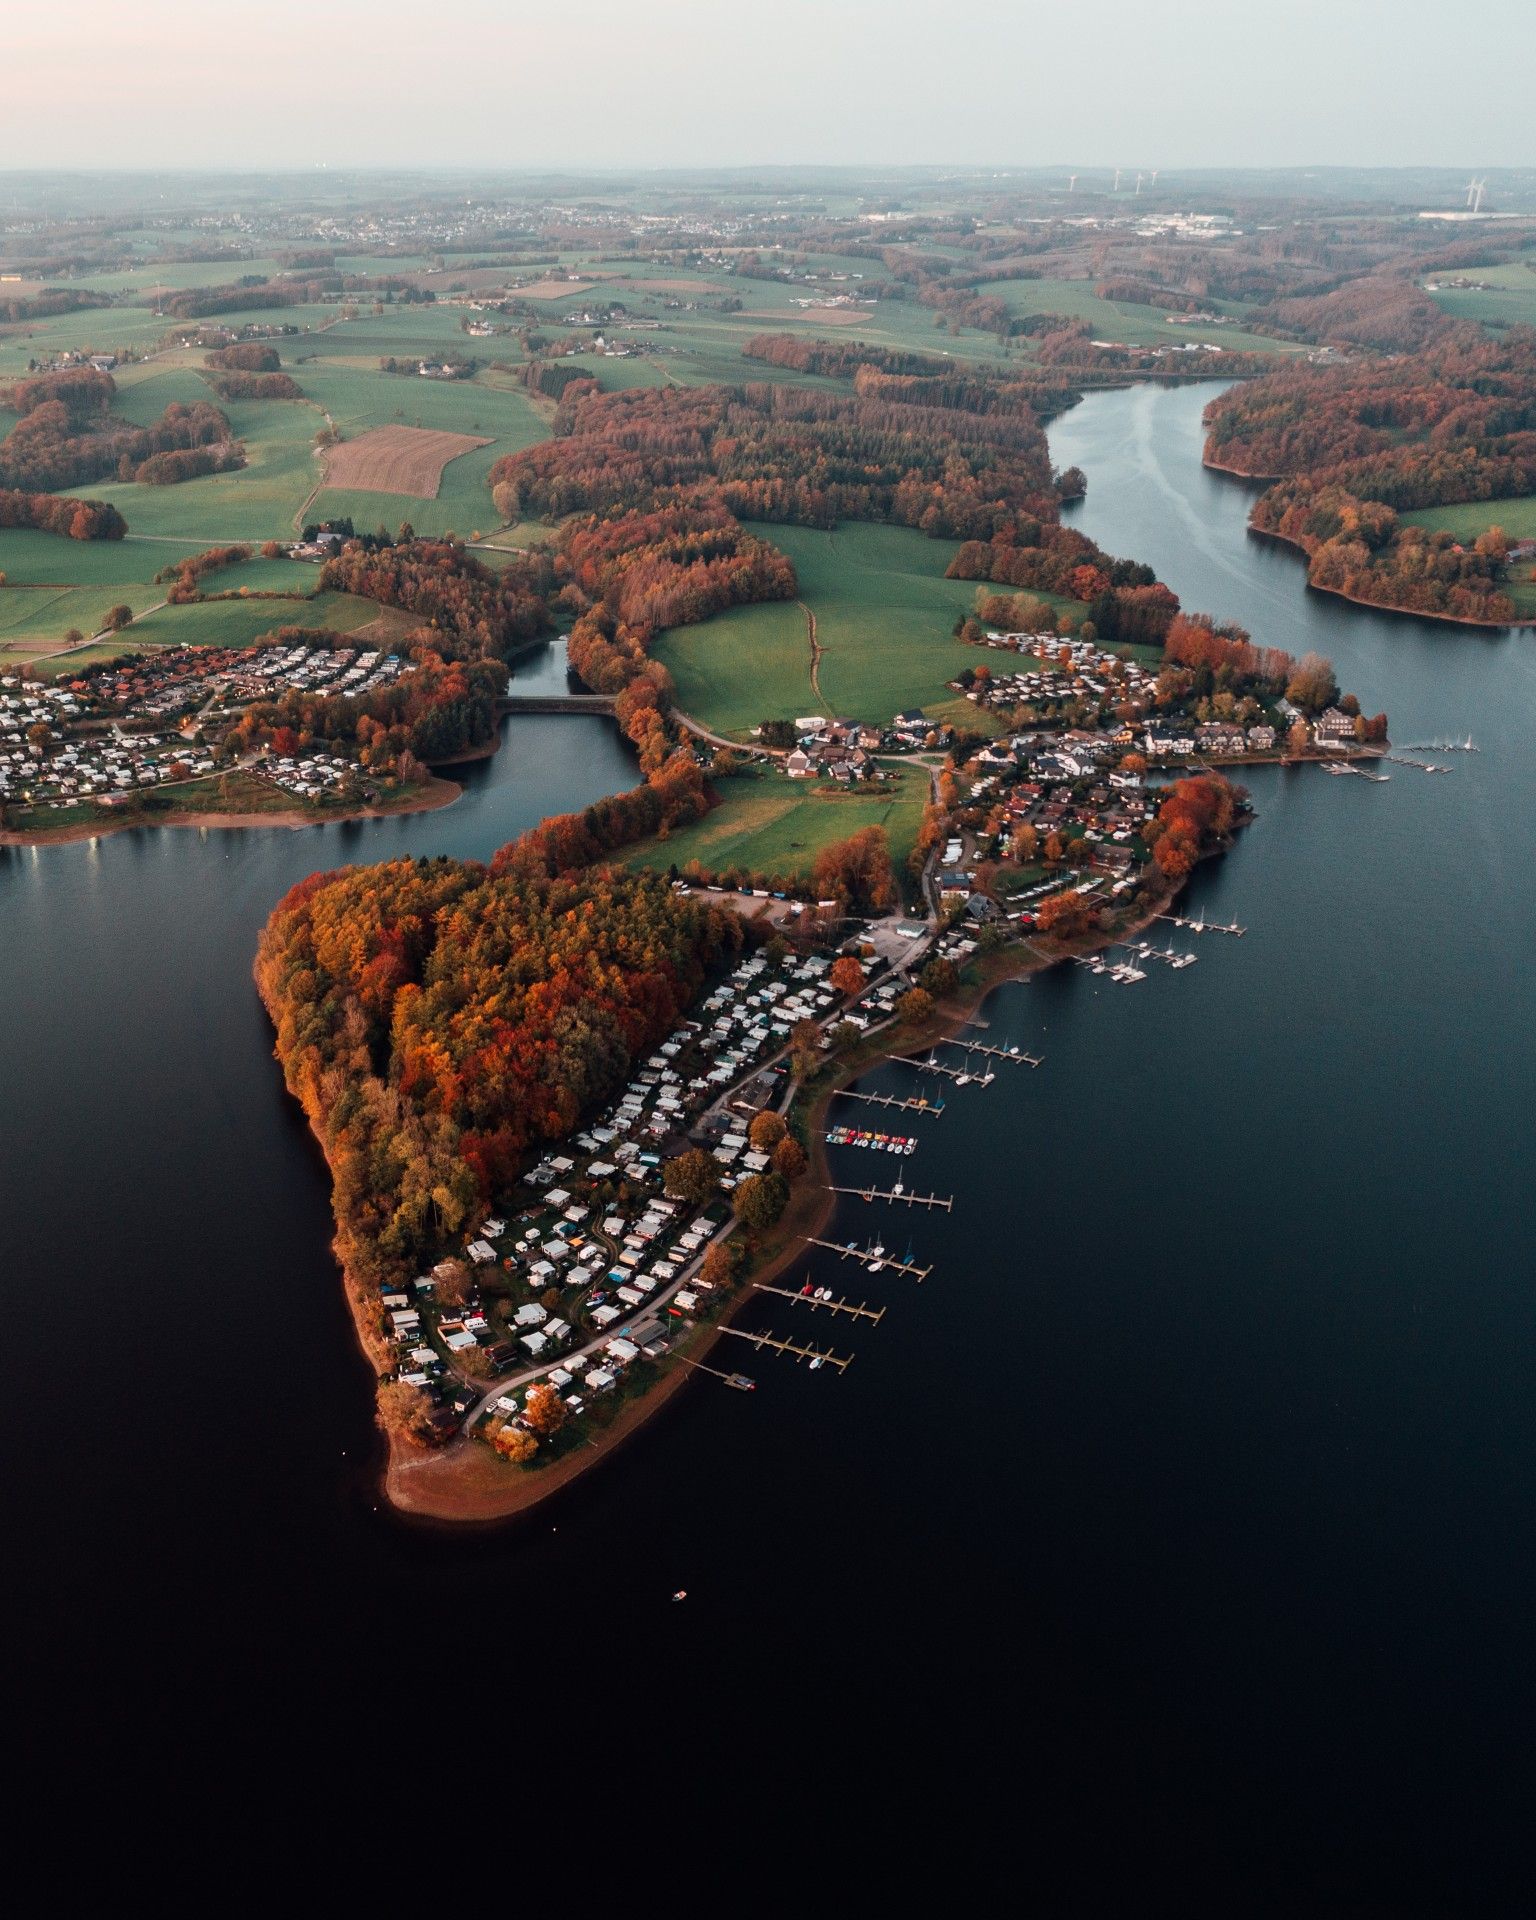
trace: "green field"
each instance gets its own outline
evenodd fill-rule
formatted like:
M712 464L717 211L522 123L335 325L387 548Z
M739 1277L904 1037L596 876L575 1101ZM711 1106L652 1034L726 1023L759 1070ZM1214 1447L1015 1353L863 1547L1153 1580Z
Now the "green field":
M983 284L977 292L1001 299L1016 315L1055 314L1089 323L1095 337L1134 346L1166 346L1189 340L1208 341L1227 350L1274 354L1298 350L1272 338L1247 332L1232 324L1214 327L1207 323L1184 326L1170 324L1166 310L1141 304L1100 299L1090 281L1041 279L1020 281L1001 280ZM1197 301L1191 298L1191 305L1240 316L1242 310L1231 303Z
M1536 539L1536 497L1517 498L1460 503L1405 511L1399 516L1403 522L1451 532L1464 541L1471 541L1490 526L1500 526L1512 540Z
M626 855L626 864L664 870L697 859L711 872L742 866L761 873L809 877L820 849L872 825L885 828L897 868L901 869L915 842L929 788L928 774L919 766L900 767L895 784L876 791L827 790L773 773L744 774L720 782L721 804L711 814L661 839L646 841Z
M1536 325L1536 274L1526 262L1536 263L1536 255L1524 255L1494 266L1469 268L1460 276L1486 283L1487 291L1446 289L1430 295L1444 312L1458 319L1471 319L1494 329L1518 325Z
M946 686L964 667L977 665L977 652L952 637L953 624L972 609L976 584L942 577L958 546L905 528L849 523L832 533L780 526L757 529L793 560L802 598L815 614L821 649L820 700L811 685L809 640L804 610L792 601L733 609L699 626L672 630L661 637L653 651L673 673L682 709L716 730L741 739L764 720L814 714L883 723L903 708L922 707L932 715L985 730L989 718Z
M381 610L375 603L347 594L329 592L292 600L261 599L220 601L161 607L133 625L123 636L126 646L200 644L244 647L266 632L285 626L351 632L380 618Z

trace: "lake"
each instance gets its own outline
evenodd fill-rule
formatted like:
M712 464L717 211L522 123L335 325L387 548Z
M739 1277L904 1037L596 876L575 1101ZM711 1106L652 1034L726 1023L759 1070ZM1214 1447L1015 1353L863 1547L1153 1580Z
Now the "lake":
M691 1388L601 1469L522 1524L477 1534L424 1530L377 1511L370 1392L333 1269L326 1171L282 1084L249 973L257 930L283 890L313 869L422 852L484 857L533 820L632 784L632 759L601 719L523 717L446 812L295 833L153 830L0 856L7 1514L25 1669L17 1701L124 1760L308 1776L311 1768L386 1784L419 1740L525 1777L527 1825L558 1811L518 1752L529 1727L603 1785L557 1847L630 1805L639 1829L731 1799L742 1845L789 1801L790 1852L814 1845L806 1798L837 1814L837 1849L954 1847L957 1873L1004 1857L1023 1895L1098 1888L1144 1911L1165 1887L1239 1888L1249 1903L1392 1912L1490 1887L1517 1858L1530 1785L1536 1314L1529 1246L1535 1153L1525 1110L1536 1065L1536 893L1524 860L1536 802L1532 637L1417 624L1308 594L1298 558L1246 535L1247 490L1199 468L1201 388L1094 395L1051 427L1053 459L1089 475L1075 520L1111 551L1151 562L1184 599L1296 653L1317 646L1399 742L1474 735L1445 779L1394 766L1388 786L1264 768L1250 782L1258 817L1229 857L1198 872L1189 900L1248 932L1193 941L1199 964L1122 989L1074 968L993 995L987 1035L1045 1055L953 1096L900 1177L956 1198L949 1217L845 1206L832 1237L882 1238L935 1270L924 1285L831 1262L806 1271L890 1312L829 1337L857 1360L844 1376L750 1355L755 1395ZM827 1332L786 1301L742 1322ZM897 1164L834 1149L838 1170L864 1178ZM867 1085L911 1086L910 1069L886 1066Z

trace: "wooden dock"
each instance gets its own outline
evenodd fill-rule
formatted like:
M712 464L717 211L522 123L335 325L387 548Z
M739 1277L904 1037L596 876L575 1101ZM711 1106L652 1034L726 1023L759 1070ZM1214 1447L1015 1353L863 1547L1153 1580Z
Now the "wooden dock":
M1431 774L1442 775L1451 772L1449 767L1418 758L1410 754L1398 752L1388 752L1380 757L1395 764L1407 766Z
M760 1350L766 1348L773 1351L794 1356L798 1360L808 1360L818 1364L836 1367L842 1373L851 1362L854 1355L839 1357L829 1350L821 1350L784 1339L767 1332L751 1332L731 1326L721 1326L718 1332L749 1341Z
M833 1091L838 1096L880 1106L929 1114L935 1117L941 1116L944 1110L942 1101L931 1101L924 1097L914 1098L856 1092L845 1088L838 1088Z
M1247 929L1236 923L1218 923L1204 921L1203 916L1191 917L1174 914L1161 914L1155 917L1188 931L1198 934L1210 932L1227 934L1241 937Z
M977 1054L1011 1063L1038 1067L1043 1060L1017 1048L1004 1048L963 1041L947 1037L939 1043L961 1048L969 1054Z
M995 1076L990 1070L980 1074L970 1074L961 1069L951 1068L936 1061L919 1059L907 1056L891 1055L893 1061L909 1065L918 1071L936 1074L947 1077L959 1084L990 1085Z
M868 1202L878 1200L911 1206L921 1206L952 1211L953 1197L918 1194L898 1189L882 1190L875 1187L856 1187L830 1186L828 1190L841 1196L858 1197Z
M771 1294L812 1308L830 1311L835 1315L841 1313L857 1319L862 1318L877 1323L883 1318L888 1308L870 1309L864 1303L855 1304L840 1299L832 1300L819 1298L813 1293L788 1289L766 1283L752 1282L754 1290Z
M829 1241L813 1236L807 1236L807 1244L821 1248L836 1255L842 1260L853 1258L871 1272L889 1270L915 1278L920 1283L932 1271L931 1267L920 1267L909 1261L873 1253L870 1249Z

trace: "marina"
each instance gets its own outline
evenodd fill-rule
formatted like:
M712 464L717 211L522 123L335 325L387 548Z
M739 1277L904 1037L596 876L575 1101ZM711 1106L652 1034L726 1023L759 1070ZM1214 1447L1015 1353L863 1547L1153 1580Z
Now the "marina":
M1390 781L1391 775L1374 772L1353 763L1335 763L1321 762L1323 772L1334 777L1354 776L1377 783L1386 783Z

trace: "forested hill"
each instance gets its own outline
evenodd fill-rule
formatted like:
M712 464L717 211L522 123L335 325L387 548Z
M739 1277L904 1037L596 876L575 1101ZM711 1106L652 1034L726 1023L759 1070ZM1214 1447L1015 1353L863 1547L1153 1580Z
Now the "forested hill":
M1309 554L1309 582L1363 602L1496 624L1516 617L1508 586L1508 542L1492 527L1469 548L1447 532L1428 532L1405 517L1432 507L1525 495L1536 489L1536 331L1518 327L1496 341L1467 326L1414 354L1289 368L1223 394L1207 411L1206 464L1274 482L1251 509L1253 528L1289 540Z
M597 868L555 878L514 863L495 873L477 863L405 860L310 877L279 902L261 936L254 977L274 1025L285 1078L326 1151L333 1175L339 1254L363 1294L439 1252L479 1217L489 1196L514 1177L527 1150L568 1136L584 1111L608 1098L696 996L708 970L740 950L745 934L735 914L675 894L662 876Z

